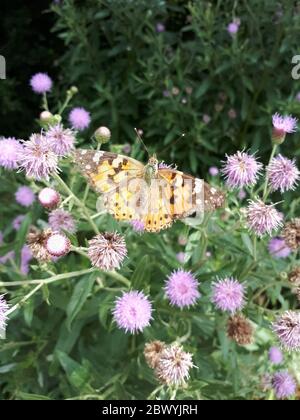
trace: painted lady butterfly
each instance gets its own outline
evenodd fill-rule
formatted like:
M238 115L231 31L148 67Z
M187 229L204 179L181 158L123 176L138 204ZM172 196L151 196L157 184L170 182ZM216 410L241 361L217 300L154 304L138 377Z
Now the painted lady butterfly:
M146 166L134 159L113 153L100 151L79 149L75 153L75 161L84 175L95 190L103 195L105 209L118 220L124 221L139 220L143 222L147 232L158 232L163 229L170 227L175 220L185 218L197 212L201 214L204 210L211 211L224 205L224 194L203 181L164 165L160 166L155 156L150 158Z

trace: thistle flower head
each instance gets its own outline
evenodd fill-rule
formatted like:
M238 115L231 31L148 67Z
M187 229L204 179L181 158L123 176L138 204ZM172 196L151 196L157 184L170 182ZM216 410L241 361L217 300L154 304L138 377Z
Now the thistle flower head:
M155 27L157 33L160 33L165 32L165 26L162 22L158 22Z
M237 34L238 30L239 30L240 24L241 23L239 18L235 18L233 21L228 24L227 29L228 33L233 36Z
M3 167L8 170L13 170L18 168L19 166L19 156L22 151L23 147L21 143L17 140L14 138L3 138L1 139L0 140L0 148L1 152L0 157L0 167Z
M279 399L283 399L288 398L296 394L297 385L295 380L289 373L285 371L280 371L282 372L276 372L273 377L272 380L272 385L275 392L277 398Z
M47 249L45 245L47 240L52 234L51 228L46 230L42 231L35 229L31 231L30 231L27 236L27 243L31 251L33 257L37 259L38 261L43 262L47 262L51 261L51 256L47 250Z
M50 175L58 172L58 159L57 155L53 152L52 148L49 142L43 135L39 134L32 134L29 140L23 143L23 149L19 156L19 164L21 169L25 170L27 176L33 178L37 180L48 180Z
M209 174L212 176L217 176L219 173L219 169L217 167L213 166L209 168Z
M257 235L261 237L267 234L271 235L273 230L278 229L282 224L283 215L278 212L273 204L267 205L263 201L259 200L254 201L250 199L249 204L247 211L247 224L250 230L251 230Z
M291 252L291 250L286 244L284 240L285 239L274 237L269 241L268 248L271 255L275 258L285 258L289 256Z
M30 80L30 84L33 91L38 94L42 94L50 91L52 87L52 81L50 77L49 77L47 73L40 73L42 72L34 74Z
M77 107L72 109L69 115L69 121L72 127L77 130L79 131L83 131L85 129L89 126L91 120L90 113L87 111L82 107Z
M180 252L176 254L176 258L177 260L180 264L184 264L185 263L186 255L184 252Z
M130 223L132 227L135 232L140 233L144 232L145 228L145 225L143 221L137 220L132 220Z
M63 234L58 233L54 233L49 236L45 242L45 246L49 254L54 257L61 257L67 255L69 252L71 247L71 243L69 239Z
M164 348L161 352L155 370L156 375L159 381L164 384L177 386L179 385L183 385L189 377L189 373L190 369L194 366L192 359L192 354L185 352L182 347L176 344L174 344Z
M143 330L146 327L150 325L152 310L152 306L147 296L145 296L142 292L138 291L132 291L128 292L124 292L123 295L116 300L115 305L113 312L114 319L120 329L124 329L125 331L133 334Z
M251 155L247 153L238 151L236 154L229 156L227 154L227 160L221 172L225 175L227 185L231 188L242 188L246 186L250 186L254 185L257 181L259 175L262 168L262 164L257 161L254 155Z
M69 212L59 208L60 209L53 210L49 215L49 224L52 230L56 232L61 232L65 231L73 235L76 231L76 224L72 216Z
M6 313L9 308L9 307L5 299L4 300L4 295L0 295L0 330L4 330L6 325L7 317Z
M289 273L288 278L289 280L292 284L300 286L300 266L297 266L292 269L293 270Z
M125 243L124 237L116 233L112 233L106 232L106 233L97 235L91 240L89 242L88 254L91 261L92 265L101 269L107 271L120 268L120 266L127 254L126 241Z
M25 215L18 215L18 216L14 218L12 222L12 226L14 230L19 231L19 229L20 229L23 222L25 218Z
M229 338L237 343L238 345L243 346L251 344L253 340L253 328L249 320L242 315L237 314L231 317L230 318L227 325L227 334Z
M300 173L295 163L295 160L290 160L280 154L273 158L267 168L267 172L269 183L273 192L279 190L282 194L286 191L295 189L298 181Z
M20 270L23 275L27 275L29 271L29 262L32 260L33 256L29 246L25 245L24 245L21 250L21 263Z
M32 205L35 200L35 195L32 189L26 186L23 186L19 187L15 194L16 202L25 207L28 207Z
M275 365L281 364L283 361L283 355L281 349L277 347L271 347L269 351L269 358L270 362L274 364Z
M75 140L75 135L72 129L64 129L61 124L59 124L50 127L45 134L45 137L48 141L52 149L57 156L66 156L70 154L74 148Z
M244 306L245 302L245 289L243 285L233 278L227 278L225 279L221 279L213 283L212 290L212 301L216 306L219 309L223 311L227 311L233 314Z
M277 335L283 347L288 350L295 350L300 351L300 312L292 311L286 311L276 319L276 320L273 324L273 330Z
M297 118L295 118L289 115L287 116L283 116L278 113L275 113L272 118L272 121L274 129L281 131L285 133L292 133L296 131L297 125Z
M300 246L300 218L295 218L285 224L282 234L282 236L287 246L294 251L297 251Z
M201 296L198 290L198 283L196 279L191 272L186 271L182 270L178 270L173 272L168 278L165 288L166 295L169 300L171 304L182 308L186 306L194 305L199 297Z
M144 352L144 356L149 367L153 369L155 369L157 366L162 350L164 350L166 346L167 345L163 342L156 340L155 341L149 342L145 344Z
M94 135L97 141L102 144L108 143L111 137L111 132L108 127L102 126L95 131Z
M58 205L60 201L60 194L55 190L51 188L47 187L42 189L39 193L38 198L41 205L45 208L50 210L55 209Z

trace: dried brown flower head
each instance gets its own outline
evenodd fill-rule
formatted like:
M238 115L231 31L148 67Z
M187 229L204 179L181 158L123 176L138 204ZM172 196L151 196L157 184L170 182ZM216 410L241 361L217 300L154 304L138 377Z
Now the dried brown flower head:
M288 278L291 283L297 286L299 285L300 287L300 266L295 266L292 271L289 273Z
M51 261L51 256L48 252L45 246L46 241L50 236L53 230L49 229L42 231L36 228L32 228L28 234L27 237L27 243L31 251L34 258L41 262L47 262Z
M283 237L287 246L293 250L296 251L300 246L300 218L296 218L294 219L293 219L289 222L285 224L282 234Z
M248 320L242 315L235 315L230 318L228 322L227 329L227 333L229 338L233 340L238 344L242 346L245 345L251 344L253 340L253 328L249 320Z
M144 355L147 363L150 368L155 369L157 366L160 355L162 351L166 346L167 345L163 342L156 340L145 344Z

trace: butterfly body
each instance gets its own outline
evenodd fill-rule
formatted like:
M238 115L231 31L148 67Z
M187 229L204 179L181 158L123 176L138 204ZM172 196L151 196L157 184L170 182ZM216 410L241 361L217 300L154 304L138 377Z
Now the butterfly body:
M139 220L143 222L146 231L153 232L158 232L163 229L170 227L175 220L187 217L194 213L202 214L204 210L212 210L223 205L225 195L201 180L168 167L160 167L156 156L151 157L146 165L132 158L108 152L88 150L81 150L75 151L75 161L84 175L89 181L93 189L102 195L105 208L118 220L123 221Z

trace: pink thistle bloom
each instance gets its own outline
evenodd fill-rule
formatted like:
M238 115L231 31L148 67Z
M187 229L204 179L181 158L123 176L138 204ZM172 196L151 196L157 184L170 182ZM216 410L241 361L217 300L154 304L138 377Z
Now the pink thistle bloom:
M30 81L30 85L31 85L33 91L38 94L42 94L50 91L52 87L52 81L48 74L44 73L36 73L38 74L33 75Z
M295 163L295 160L291 160L279 154L279 155L273 158L270 163L267 167L267 172L269 183L271 187L272 191L280 190L282 193L286 191L295 189L298 181L300 173Z
M156 32L159 33L165 32L165 25L163 23L159 22L156 24Z
M25 207L28 207L32 205L35 200L35 195L31 188L30 188L26 186L20 186L15 194L16 202Z
M12 224L13 228L17 231L21 228L21 226L25 218L25 215L21 215L17 216L13 221Z
M57 209L52 211L49 215L49 224L52 231L56 232L60 232L65 231L73 235L76 231L76 224L72 216L69 212L62 209Z
M284 258L288 257L291 253L291 249L287 246L284 240L280 238L274 237L269 241L268 248L271 255L275 258Z
M1 166L8 170L12 170L17 169L19 165L18 160L19 156L22 151L23 147L21 143L17 140L14 138L2 138L0 141L0 148L1 152L0 157L0 166Z
M240 19L237 18L228 24L227 29L228 33L233 36L236 35L239 29L240 25Z
M46 241L46 242L45 246L49 254L54 257L61 257L67 255L70 251L71 247L71 243L69 239L64 235L59 233L55 233L50 235Z
M30 249L27 245L25 245L22 247L21 254L21 265L20 270L23 275L27 275L29 271L29 263L32 259L33 258L32 253Z
M74 132L70 129L64 129L61 124L57 124L57 125L50 127L46 133L45 132L45 137L49 142L51 146L54 153L59 156L66 156L70 154L74 149L75 137Z
M115 307L113 310L113 317L119 328L124 330L133 334L143 330L146 327L150 325L152 310L152 306L147 296L145 296L142 292L138 291L131 291L127 292L124 292L122 296L117 299L115 303Z
M58 158L56 154L52 151L52 148L49 142L43 135L37 134L32 134L29 141L24 142L23 150L19 157L20 165L21 169L25 170L27 176L33 178L37 180L49 179L49 175L53 174L58 172Z
M145 228L145 225L143 221L137 220L132 220L130 223L134 231L138 233L144 232Z
M270 362L276 365L281 364L283 361L283 355L281 349L277 347L271 347L269 351L269 358Z
M288 398L295 395L297 389L297 385L295 380L289 373L285 371L280 371L282 372L276 372L273 377L272 380L272 385L275 392L277 398L279 399L283 399Z
M119 269L121 264L126 256L127 254L126 241L125 243L124 237L116 233L112 233L106 232L106 233L98 235L89 241L88 255L91 261L92 265L101 269L105 271L109 271L115 269Z
M165 288L166 295L169 300L171 304L182 308L186 306L194 305L197 300L201 296L198 290L198 283L195 277L189 272L183 270L179 270L172 273L168 278Z
M173 345L165 347L161 352L159 356L157 366L155 370L156 375L159 380L163 383L169 385L174 385L176 386L184 384L189 377L189 373L190 369L194 366L192 359L192 354L185 352L182 347L174 343Z
M245 191L243 189L239 191L238 194L238 198L241 200L245 199L247 195Z
M238 151L236 154L230 156L226 155L227 160L222 170L223 175L225 176L227 185L231 188L242 188L246 186L251 186L255 184L262 168L262 164L258 162L254 156L247 153Z
M217 176L219 173L219 169L217 167L213 166L214 167L210 167L209 170L209 174L212 176Z
M184 264L185 263L185 259L186 255L184 252L178 252L176 256L177 260L180 264Z
M277 335L283 347L287 350L291 351L295 350L300 351L300 312L292 311L286 311L281 315L279 316L273 324L273 330Z
M212 302L215 304L217 308L224 312L227 311L233 314L239 310L241 310L245 304L245 289L243 285L233 278L227 278L213 283L212 292Z
M81 107L77 107L72 109L69 115L69 119L71 126L77 130L82 131L88 127L90 123L91 120L90 113L83 108Z
M261 237L267 234L271 235L273 230L275 230L282 226L282 222L283 218L282 214L278 212L273 204L268 205L264 203L260 200L254 201L250 200L249 205L247 209L247 224L250 230L251 230L257 235Z
M274 129L281 132L285 134L295 132L297 128L297 118L295 118L291 116L282 116L278 113L275 113L272 118L273 125Z
M8 311L9 307L5 299L4 300L4 295L0 295L0 330L4 330L6 326L6 322L8 318L7 317L6 312Z
M58 205L60 201L60 194L55 190L51 188L46 187L39 192L38 198L41 205L45 208L50 210L55 209Z

